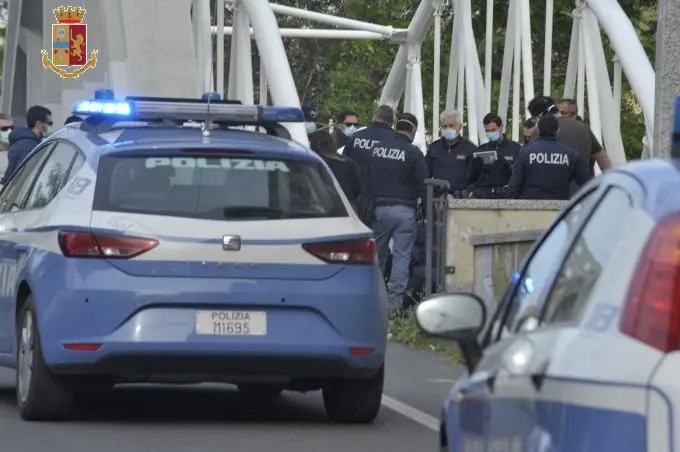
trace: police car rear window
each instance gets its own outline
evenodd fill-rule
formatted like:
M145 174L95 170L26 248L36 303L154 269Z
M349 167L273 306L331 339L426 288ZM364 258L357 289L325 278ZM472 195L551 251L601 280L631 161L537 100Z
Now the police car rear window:
M175 156L104 156L100 164L93 206L95 210L135 213L215 220L264 220L344 217L348 214L327 171L318 163L291 160L207 155Z

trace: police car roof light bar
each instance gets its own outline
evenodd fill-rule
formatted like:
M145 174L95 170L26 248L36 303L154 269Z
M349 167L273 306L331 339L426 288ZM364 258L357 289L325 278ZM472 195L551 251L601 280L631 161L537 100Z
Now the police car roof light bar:
M264 122L304 122L304 114L300 108L238 105L221 101L208 103L201 100L193 100L193 102L169 100L155 100L132 98L123 101L101 100L90 100L77 102L72 109L73 114L81 116L87 116L108 117L115 120L142 121L172 120L177 121L205 121L209 108L211 121L218 123L232 123L242 125L257 125Z
M95 91L94 95L94 99L97 100L111 100L111 101L115 99L115 96L113 90L109 89L99 89Z

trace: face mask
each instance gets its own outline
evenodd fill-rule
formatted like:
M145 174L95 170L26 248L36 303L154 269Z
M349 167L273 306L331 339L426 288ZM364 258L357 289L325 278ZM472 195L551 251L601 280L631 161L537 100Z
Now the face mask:
M54 133L54 127L52 126L47 126L43 134L44 137L48 137Z
M498 141L501 139L501 135L500 132L492 131L490 132L486 132L486 135L489 141L494 142Z
M447 128L443 130L442 135L446 140L450 141L455 140L458 136L458 131L455 129L451 128Z
M354 126L350 126L344 128L343 132L346 136L351 137L357 130L358 129Z
M306 127L307 134L311 134L315 132L316 130L316 124L313 122L306 122L305 125L305 129Z
M9 136L11 132L11 130L8 130L0 132L0 141L4 142L8 142L9 140Z

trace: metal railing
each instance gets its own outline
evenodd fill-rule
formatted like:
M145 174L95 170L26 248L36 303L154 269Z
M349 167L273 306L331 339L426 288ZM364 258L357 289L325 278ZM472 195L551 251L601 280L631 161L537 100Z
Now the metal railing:
M448 197L450 185L447 181L438 179L425 179L426 188L425 207L425 289L424 296L426 297L432 294L446 291L446 280L447 270L446 261L447 239Z

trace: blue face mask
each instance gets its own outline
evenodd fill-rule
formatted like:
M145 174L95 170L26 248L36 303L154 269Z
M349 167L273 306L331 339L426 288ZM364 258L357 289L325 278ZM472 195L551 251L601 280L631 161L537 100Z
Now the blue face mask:
M458 136L458 131L455 129L451 128L447 128L443 130L442 135L445 140L451 141L455 140Z
M8 130L0 132L0 141L5 142L9 142L9 136L11 132L11 130Z
M343 133L348 137L351 137L357 131L357 127L355 126L351 126L347 127L344 127Z
M494 131L489 131L491 132L486 132L486 135L489 141L493 142L500 141L501 137L501 136L500 132Z
M307 133L307 134L311 134L315 132L317 128L316 127L316 123L312 122L305 122L305 126Z

